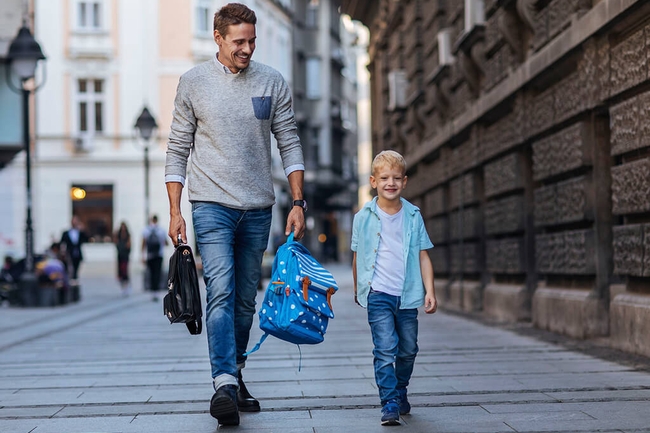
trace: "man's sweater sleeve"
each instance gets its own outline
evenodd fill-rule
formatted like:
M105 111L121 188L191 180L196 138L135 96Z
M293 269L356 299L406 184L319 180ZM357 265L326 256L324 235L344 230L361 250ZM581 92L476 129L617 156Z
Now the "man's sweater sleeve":
M194 142L194 137L197 122L189 96L190 88L190 84L186 78L182 76L178 86L174 104L174 108L166 155L166 160L165 173L166 179L181 177L184 179L186 175L187 161Z
M276 138L277 144L285 171L288 167L299 165L304 166L303 152L297 130L294 113L292 109L292 102L289 88L285 80L280 76L277 94L278 100L271 127L272 132Z

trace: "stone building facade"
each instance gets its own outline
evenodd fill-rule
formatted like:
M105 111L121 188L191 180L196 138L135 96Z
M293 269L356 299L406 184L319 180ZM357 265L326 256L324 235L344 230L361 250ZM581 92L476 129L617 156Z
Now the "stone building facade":
M611 344L627 351L650 355L650 106L650 5L648 1L620 0L345 0L341 10L369 27L373 152L391 148L406 155L409 184L404 196L420 207L435 247L431 252L441 304L449 308L477 311L501 321L532 321L534 326L580 338L610 335Z

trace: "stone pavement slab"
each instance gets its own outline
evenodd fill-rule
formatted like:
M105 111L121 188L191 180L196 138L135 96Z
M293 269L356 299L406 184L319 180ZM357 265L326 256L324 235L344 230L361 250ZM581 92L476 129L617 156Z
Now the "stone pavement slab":
M212 393L206 335L191 336L183 325L171 325L162 314L161 302L152 302L150 294L137 290L131 297L122 298L113 277L95 274L82 277L82 300L79 304L43 309L0 308L0 433L127 433L216 432L217 424L207 411ZM490 326L444 310L434 315L420 315L419 352L409 390L412 412L402 418L402 430L414 433L445 432L650 432L650 374L628 364L599 358L499 326ZM243 375L251 392L262 402L262 413L242 415L241 426L222 430L269 433L387 432L379 423L380 411L372 364L372 346L365 311L353 303L350 267L331 265L341 289L333 298L336 318L331 321L324 344L297 347L270 337L248 361ZM252 344L262 335L255 323L251 338Z

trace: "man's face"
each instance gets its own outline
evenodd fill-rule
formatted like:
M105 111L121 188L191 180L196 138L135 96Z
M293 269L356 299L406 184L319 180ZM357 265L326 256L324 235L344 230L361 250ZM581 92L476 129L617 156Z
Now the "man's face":
M242 23L229 26L227 35L223 36L215 29L214 34L215 41L219 46L219 61L234 73L236 73L248 67L253 53L255 49L256 33L254 24Z

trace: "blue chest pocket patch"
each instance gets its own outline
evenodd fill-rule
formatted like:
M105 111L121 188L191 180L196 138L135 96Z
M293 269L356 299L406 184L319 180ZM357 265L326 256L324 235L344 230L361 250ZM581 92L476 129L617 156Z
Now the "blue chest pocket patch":
M267 120L270 118L271 110L272 96L263 96L261 97L252 97L252 101L254 112L256 118L262 120Z

